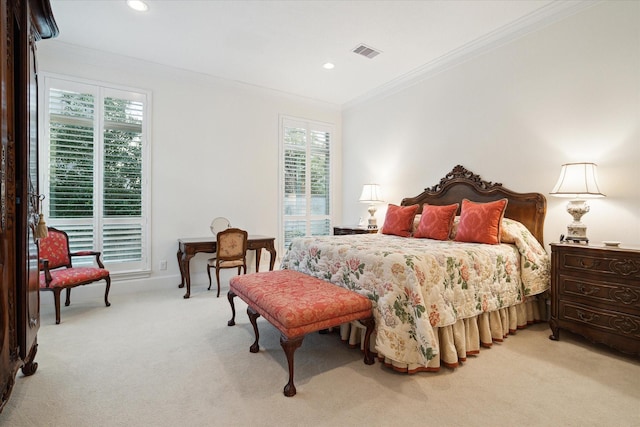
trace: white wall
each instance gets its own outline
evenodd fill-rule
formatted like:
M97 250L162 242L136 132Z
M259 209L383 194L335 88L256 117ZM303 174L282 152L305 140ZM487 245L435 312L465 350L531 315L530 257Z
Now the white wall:
M352 106L341 114L339 107L133 59L101 54L50 40L38 44L39 70L152 90L153 96L152 153L152 281L144 281L144 286L176 286L179 276L176 259L177 238L207 235L211 218L225 215L235 224L257 234L278 234L278 120L280 114L336 123L337 169L333 181L339 183L334 210L339 223L351 224L368 215L366 206L357 202L363 182L380 182L388 202L399 203L403 197L416 195L435 183L459 163L489 181L501 182L515 191L548 193L554 185L562 163L573 161L593 161L599 164L601 190L609 197L591 201L591 211L584 218L591 241L616 240L640 245L640 3L609 0L426 79L406 89ZM548 243L557 239L571 219L565 210L566 200L549 197L544 241ZM204 289L206 255L198 255L192 262L194 291ZM159 261L168 260L168 271L158 271ZM377 215L381 224L386 210L382 207Z
M547 195L548 207L545 228L545 243L556 241L572 218L565 210L566 200L548 196L558 177L562 162L593 161L599 165L600 188L608 198L590 201L591 211L583 218L591 241L618 240L628 244L640 244L640 2L607 1L517 39L402 90L354 105L343 112L343 221L350 224L367 215L366 207L357 201L363 182L376 181L382 185L386 201L398 204L403 197L416 195L435 184L458 163L489 181L501 182L510 189L521 192L539 192ZM377 215L379 225L384 220L385 209L381 208Z
M175 285L180 281L176 257L178 237L210 236L209 225L214 217L221 216L229 218L233 226L247 229L250 233L277 236L278 229L279 147L279 115L299 117L335 124L337 165L334 181L340 183L341 115L339 106L322 103L264 89L227 81L134 59L102 54L49 40L38 44L39 70L150 90L152 94L151 166L152 186L151 218L153 286L165 283ZM191 261L192 291L201 290L206 281L206 254L199 254ZM159 271L160 260L168 260L168 271ZM336 214L341 216L340 205L342 195L338 190ZM268 266L269 254L265 252L262 257L263 265ZM115 283L114 289L122 284Z

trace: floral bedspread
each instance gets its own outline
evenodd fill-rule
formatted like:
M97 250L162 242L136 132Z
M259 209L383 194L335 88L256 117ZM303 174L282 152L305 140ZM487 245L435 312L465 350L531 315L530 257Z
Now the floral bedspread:
M527 296L540 293L549 288L550 266L548 254L524 226L516 221L503 219L502 244L492 245L433 240L377 234L338 236L306 237L294 239L282 262L281 268L295 270L326 280L364 295L373 301L377 326L376 351L398 362L424 365L438 354L437 340L433 328L450 325L461 319L522 303Z

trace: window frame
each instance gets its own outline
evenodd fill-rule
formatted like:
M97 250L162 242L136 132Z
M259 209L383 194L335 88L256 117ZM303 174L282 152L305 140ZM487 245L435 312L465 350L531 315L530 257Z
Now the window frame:
M329 211L328 215L312 215L310 208L310 200L307 200L307 208L304 216L306 223L306 231L305 235L310 235L310 220L325 216L329 221L328 235L330 235L334 223L335 203L335 170L336 158L335 154L336 146L335 124L331 123L284 115L281 114L279 128L279 184L278 192L279 196L278 205L278 252L282 254L286 253L285 240L285 165L285 127L294 127L305 128L307 136L306 151L306 159L310 162L311 142L312 142L311 133L315 131L327 132L329 136ZM305 193L308 198L311 194L310 182L311 178L310 169L306 168L309 179L306 179L305 188Z
M38 88L39 106L39 180L41 192L45 195L41 209L49 226L58 226L63 229L66 224L76 224L91 225L93 230L102 230L105 223L112 225L139 222L141 229L141 257L140 261L118 262L110 262L103 260L113 279L129 279L147 277L151 274L151 179L151 143L152 93L148 90L70 76L44 72L40 74L41 80ZM113 217L106 219L103 211L94 211L93 217L85 220L53 219L49 214L49 158L50 150L49 97L51 88L73 91L83 93L90 93L95 96L94 104L96 108L93 119L94 143L99 147L94 147L93 168L93 177L94 187L93 200L97 206L103 206L104 196L104 124L105 120L104 109L104 100L108 97L118 97L125 93L125 99L143 102L144 107L141 133L142 145L141 150L142 162L141 167L142 189L141 214L138 220ZM93 249L104 252L102 234L93 232Z

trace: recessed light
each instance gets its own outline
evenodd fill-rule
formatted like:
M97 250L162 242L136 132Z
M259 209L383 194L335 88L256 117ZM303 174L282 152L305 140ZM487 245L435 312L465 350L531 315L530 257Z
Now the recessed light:
M129 7L137 11L143 12L148 10L148 6L144 1L140 0L127 0L126 3Z
M323 67L324 68L328 70L332 69L336 66L332 63L330 62L328 62L324 64Z

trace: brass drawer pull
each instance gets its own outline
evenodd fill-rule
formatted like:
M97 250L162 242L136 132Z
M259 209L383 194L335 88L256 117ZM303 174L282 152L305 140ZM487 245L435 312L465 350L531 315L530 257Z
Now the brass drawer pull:
M597 260L590 259L590 262L586 263L584 258L580 258L579 262L580 266L586 269L590 269L594 268L599 265L600 262Z
M591 313L588 314L588 315L583 312L579 310L577 310L577 314L580 319L581 320L587 322L592 322L598 319L599 317L598 315Z
M598 292L600 288L595 286L590 286L582 284L578 284L577 286L578 290L584 294L585 295L591 295Z

